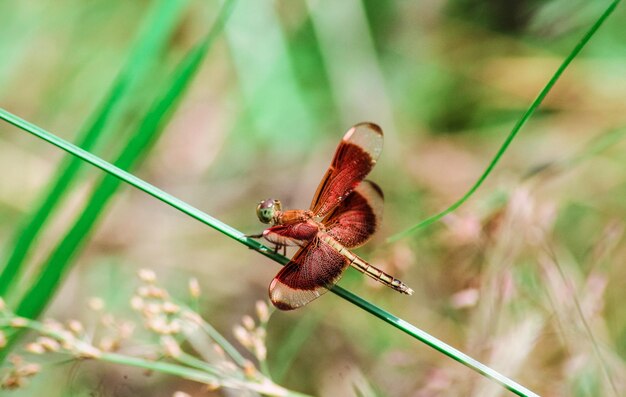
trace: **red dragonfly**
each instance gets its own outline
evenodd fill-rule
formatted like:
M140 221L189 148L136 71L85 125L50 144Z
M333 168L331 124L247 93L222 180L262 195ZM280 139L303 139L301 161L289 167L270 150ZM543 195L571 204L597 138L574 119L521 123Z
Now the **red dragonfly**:
M349 129L338 146L331 164L316 191L309 210L282 210L280 200L268 199L260 202L256 210L259 221L273 225L259 235L278 247L299 246L300 248L287 265L278 273L269 286L269 295L272 302L278 309L291 310L303 306L325 293L337 283L349 265L370 277L399 292L410 295L414 291L402 282L368 263L349 250L365 244L379 227L382 218L383 196L381 189L374 183L364 179L374 166L383 148L383 133L380 127L372 123L359 123Z

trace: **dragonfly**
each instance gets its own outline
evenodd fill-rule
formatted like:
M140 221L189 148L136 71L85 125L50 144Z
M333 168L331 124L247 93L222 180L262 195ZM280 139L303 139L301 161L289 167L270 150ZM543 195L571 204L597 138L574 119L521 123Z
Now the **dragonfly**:
M411 295L414 291L399 280L370 264L355 254L350 250L365 244L377 230L381 224L383 205L383 193L379 186L373 182L365 179L376 163L381 153L383 145L383 131L378 125L366 121L355 125L347 131L337 148L330 166L322 178L308 210L283 210L281 202L275 199L267 199L260 202L255 210L261 223L272 225L255 237L261 237L275 245L276 249L294 246L300 247L288 264L280 270L269 286L270 301L280 310L292 310L304 306L328 291L339 281L346 269L350 266L379 282L401 293Z

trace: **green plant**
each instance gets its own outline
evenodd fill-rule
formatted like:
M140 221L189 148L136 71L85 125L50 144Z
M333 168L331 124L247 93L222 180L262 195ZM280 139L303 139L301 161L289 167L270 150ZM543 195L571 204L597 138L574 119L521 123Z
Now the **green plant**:
M0 328L5 330L16 329L28 329L37 335L35 341L24 346L24 353L31 355L53 355L68 356L78 360L96 360L101 362L135 367L179 377L204 384L211 390L222 388L260 393L269 396L305 396L281 387L272 382L267 371L259 370L253 362L245 358L230 343L196 312L182 302L174 298L159 285L153 271L143 268L139 273L140 285L136 288L136 293L129 301L132 309L140 315L141 322L121 319L106 310L104 302L101 298L93 297L89 302L90 309L96 314L100 328L88 329L79 321L73 320L65 324L53 319L38 321L12 313L0 300ZM266 350L265 343L266 325L270 315L266 302L259 301L256 305L256 320L248 315L243 317L242 324L234 327L234 333L239 342L254 356L262 369L266 367ZM22 356L13 355L10 360L11 366L5 369L2 379L2 389L14 389L23 386L27 380L40 371L40 366L26 361ZM190 297L196 301L201 294L195 281L190 279ZM0 330L0 341L6 342L4 334Z

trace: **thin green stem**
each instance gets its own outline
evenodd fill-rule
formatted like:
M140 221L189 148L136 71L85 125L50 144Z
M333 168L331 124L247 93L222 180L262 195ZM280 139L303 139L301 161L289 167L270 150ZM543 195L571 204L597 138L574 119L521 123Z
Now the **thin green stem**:
M182 351L178 356L174 357L174 360L188 367L196 369L207 373L213 376L218 377L224 376L222 372L211 366L210 364Z
M576 312L581 322L589 340L591 341L592 349L609 384L614 395L619 397L619 393L608 366L601 352L596 339L588 321L586 319L582 305L574 287L570 282L561 265L556 253L552 247L548 245L546 245L545 249L557 271L565 288L569 293L573 301Z
M167 362L159 362L113 353L103 353L96 358L102 361L152 370L211 385L218 385L229 388L248 390L255 391L264 395L277 396L307 396L283 388L269 381L259 383L243 380L225 379L221 379L206 373L205 371Z
M13 125L67 152L129 184L188 215L212 228L281 264L286 265L289 259L279 254L255 240L248 237L243 233L173 196L91 153L80 148L11 113L0 107L0 118Z
M247 361L228 340L219 333L216 329L203 319L199 316L197 316L197 325L216 343L226 352L235 363L240 366L244 366ZM187 308L189 314L194 313L194 311Z
M268 377L272 376L271 375L269 367L267 360L259 360L259 364L261 372L264 376Z
M123 365L127 365L145 369L152 370L207 384L215 384L219 383L218 378L203 371L176 364L160 361L150 361L145 359L113 353L103 353L97 358L100 360Z
M336 290L333 288L333 292L398 329L402 331L460 363L468 367L490 379L519 396L530 397L538 397L538 395L521 385L480 362L420 329L409 323L347 291L343 289Z
M281 340L281 343L274 348L273 352L272 379L279 383L282 383L286 375L293 364L298 352L306 342L312 335L317 333L322 317L320 313L315 311L304 316L297 322L293 325L287 338Z
M137 367L177 376L186 379L212 385L218 385L229 388L248 390L255 391L264 395L274 396L295 397L306 397L307 395L291 391L275 384L268 380L262 383L253 382L241 380L222 380L210 375L203 371L176 364L165 362L157 362L129 356L113 353L102 353L98 358L99 360L124 365Z
M171 206L214 229L277 262L284 265L290 260L255 240L246 237L243 233L133 175L74 145L0 108L0 118L74 155ZM355 305L379 318L457 361L498 383L519 396L534 397L538 395L503 375L405 321L338 286L334 286L331 291Z
M418 230L434 223L458 208L469 199L482 184L493 170L516 136L519 131L540 105L551 90L562 74L591 38L615 9L618 4L621 0L614 0L583 37L565 59L548 82L540 92L527 110L517 122L492 160L483 173L475 183L461 198L446 209L441 212L431 216L407 229L389 237L387 242L393 242L408 236Z

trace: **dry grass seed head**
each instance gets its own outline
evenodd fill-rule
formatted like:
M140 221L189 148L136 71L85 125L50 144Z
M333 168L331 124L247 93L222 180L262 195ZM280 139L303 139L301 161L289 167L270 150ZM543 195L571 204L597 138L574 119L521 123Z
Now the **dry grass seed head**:
M188 284L189 292L192 298L197 298L200 296L201 292L199 282L197 278L191 278Z
M209 381L205 384L204 389L208 392L216 391L216 390L220 389L221 386L218 383Z
M15 355L10 355L9 361L13 368L3 377L1 385L2 389L13 390L21 387L25 385L27 379L37 374L41 369L39 364L25 362L21 356Z
M88 301L88 307L93 310L96 311L100 311L104 309L105 305L105 303L103 299L99 297L90 297Z
M161 337L160 342L164 349L166 355L170 357L175 358L180 357L182 353L182 349L176 340L172 337L167 335Z
M106 352L112 352L118 350L120 347L120 343L119 339L114 338L106 336L102 338L98 344L99 349Z
M35 342L31 342L26 345L25 348L26 351L32 354L41 354L45 353L46 349L40 344Z
M54 352L59 351L61 347L59 343L54 339L53 339L49 337L43 336L38 338L37 339L37 343L43 347L46 351L50 352Z
M233 333L236 339L245 347L249 349L253 346L251 334L244 327L240 325L235 325L233 328Z
M256 313L256 314L260 321L260 322L265 323L269 320L269 309L267 303L264 301L258 300L255 305Z
M153 283L157 281L156 275L154 271L150 269L149 269L144 268L139 270L137 274L140 280L147 283Z
M27 326L28 323L26 319L18 317L19 318L13 318L10 322L10 326L16 328L22 328L26 326Z
M172 302L170 301L165 301L162 307L164 312L168 314L175 314L179 312L180 311L180 307Z
M249 331L253 331L254 330L256 325L253 318L252 317L248 315L244 315L242 318L242 323L245 328Z
M59 322L53 319L48 318L43 320L43 324L45 328L53 332L57 332L66 330L65 329L65 327Z
M244 375L248 378L251 379L255 378L258 374L255 364L248 360L247 359L243 366L244 371Z
M71 331L77 336L81 335L84 331L84 327L83 327L82 323L77 320L70 320L68 323L68 327L70 331Z
M139 296L136 295L132 297L130 302L130 306L133 310L138 311L142 310L144 307L144 303L143 299Z

